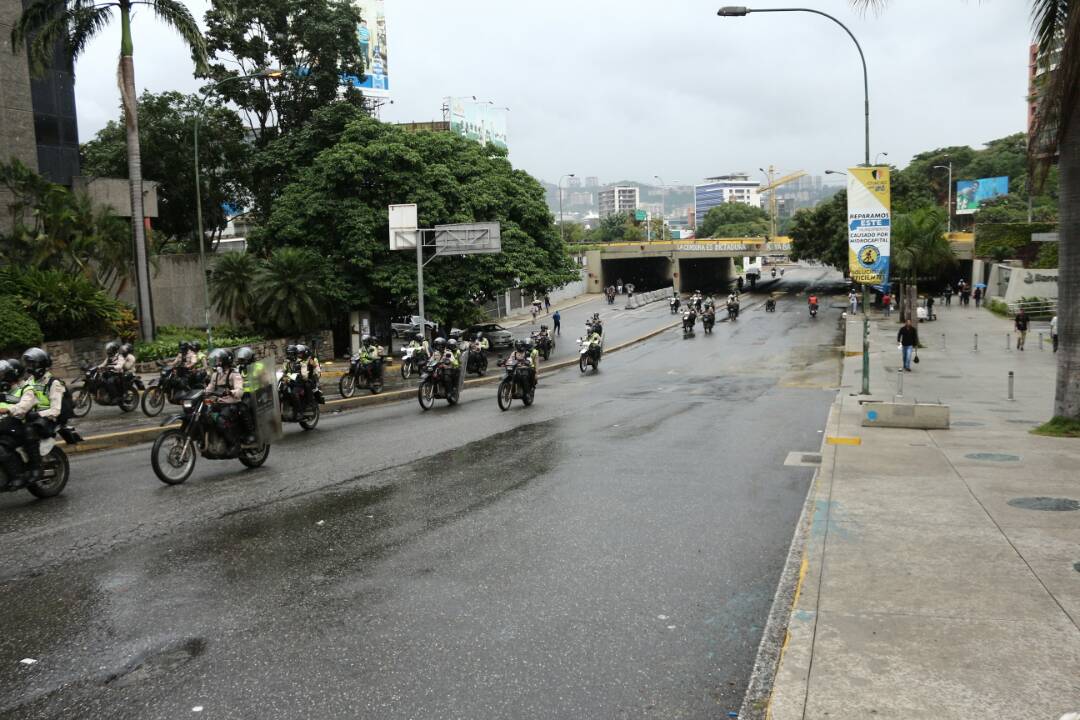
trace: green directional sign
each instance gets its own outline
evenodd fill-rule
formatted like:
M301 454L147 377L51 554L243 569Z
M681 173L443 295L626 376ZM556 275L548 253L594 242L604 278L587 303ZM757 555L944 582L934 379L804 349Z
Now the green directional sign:
M647 219L647 215L645 210L639 209L635 211L635 222L643 222Z

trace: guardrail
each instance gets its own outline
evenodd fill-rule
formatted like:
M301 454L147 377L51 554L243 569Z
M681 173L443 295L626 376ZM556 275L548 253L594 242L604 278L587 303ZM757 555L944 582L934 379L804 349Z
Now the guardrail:
M1057 299L1039 299L1041 300L1019 301L1011 303L1007 303L1007 311L1010 316L1014 316L1021 307L1026 314L1032 317L1051 317L1057 314L1058 304Z
M628 296L625 309L635 309L651 303L669 298L674 295L674 289L670 287L659 290L649 291Z

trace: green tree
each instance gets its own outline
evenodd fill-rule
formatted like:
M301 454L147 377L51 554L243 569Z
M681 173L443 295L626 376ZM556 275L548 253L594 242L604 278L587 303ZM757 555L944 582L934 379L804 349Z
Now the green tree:
M9 163L0 163L0 185L13 195L6 209L10 218L11 231L0 235L0 259L6 265L59 270L84 277L108 289L119 291L130 277L132 261L130 232L124 220L116 216L110 209L94 205L86 194L73 191L49 181L14 159Z
M197 72L205 67L206 47L202 33L187 7L178 0L121 0L99 3L94 0L34 0L23 12L15 24L11 36L13 49L27 43L32 70L39 73L58 56L73 64L93 38L108 26L115 14L119 14L121 30L118 74L124 114L132 216L131 221L137 265L140 269L140 306L144 311L140 319L144 339L152 337L153 329L149 312L149 280L146 271L146 245L143 221L145 217L133 54L134 43L131 28L131 13L139 6L148 7L157 19L176 30L191 51Z
M955 266L956 258L946 237L946 217L943 209L932 207L894 216L891 235L892 240L891 255L892 274L894 280L903 282L914 289L911 294L917 297L917 287L920 281L937 281ZM909 303L901 308L901 320L911 311Z
M240 253L221 253L214 265L210 277L210 285L211 299L216 310L223 316L244 324L252 318L255 279L260 269L260 264L256 256L246 252Z
M705 215L695 235L702 238L721 237L748 237L767 236L770 231L769 216L763 209L740 203L725 203L710 209Z
M1031 0L1032 16L1039 56L1044 66L1053 63L1054 68L1037 92L1038 107L1033 144L1028 148L1030 167L1043 173L1056 154L1060 176L1059 209L1059 345L1054 415L1068 422L1080 423L1080 81L1080 17L1080 5L1070 0ZM887 0L852 0L856 6L882 8Z
M314 251L306 248L283 247L275 250L260 268L254 282L253 293L257 297L261 324L287 334L296 334L320 327L326 316L326 283L329 275L325 260Z
M387 205L407 201L417 203L421 228L453 222L500 221L502 228L502 254L433 258L425 270L425 305L430 316L450 323L473 318L477 304L514 285L540 293L579 277L547 208L540 183L523 171L513 169L503 150L446 133L424 132L412 133L355 112L339 132L338 122L347 114L332 105L316 113L311 122L319 131L292 133L267 147L268 156L298 159L297 164L282 173L290 180L277 195L266 223L250 238L253 249L261 251L284 245L311 248L331 263L337 285L328 289L328 296L341 311L378 304L403 312L416 306L415 254L389 252ZM328 134L338 136L331 146L302 147L307 141L319 143Z
M846 274L849 263L847 229L847 203L846 190L842 190L812 209L799 209L793 216L788 234L792 242L791 256L793 260L811 260L835 267Z
M561 224L561 229L564 240L568 246L583 243L587 241L587 234L584 226L580 223L567 221Z
M154 93L144 92L138 102L144 177L158 182L159 215L155 224L155 236L162 239L157 249L168 243L180 251L193 252L198 251L195 206L193 127L194 115L200 108L200 97L176 92ZM209 248L213 249L228 221L225 205L236 209L248 207L252 203L249 190L252 147L246 140L243 122L232 109L210 105L202 111L200 122L200 161L204 223ZM92 176L127 177L127 164L125 130L121 122L111 121L81 148L83 172Z

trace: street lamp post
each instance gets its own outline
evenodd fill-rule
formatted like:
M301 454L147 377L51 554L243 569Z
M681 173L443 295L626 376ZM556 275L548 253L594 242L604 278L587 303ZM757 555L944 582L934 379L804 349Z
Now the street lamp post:
M947 231L951 234L951 221L953 212L952 195L952 161L950 160L948 166L933 166L933 169L944 169L948 171L948 196L947 203Z
M562 184L563 180L568 177L572 178L576 176L573 172L560 177L558 184L559 206L559 213L560 219L559 223L560 229L560 240L565 243L564 230L563 212L562 199L563 201Z
M743 6L727 6L721 8L716 14L721 17L743 17L752 13L793 12L805 12L825 17L841 27L853 41L858 51L862 66L864 86L864 166L870 167L870 118L868 84L868 72L864 53L857 39L848 27L835 17L822 11L810 8L773 8L753 9ZM866 310L868 295L867 285L863 284L862 289L863 312L864 316L863 331L862 382L861 394L866 395L870 394L869 385L869 322Z
M279 79L283 76L283 72L279 70L264 70L256 73L229 77L214 84L202 91L202 96L194 114L193 124L194 165L196 194L197 228L199 240L199 247L200 267L203 281L204 299L204 316L207 338L207 350L212 349L212 339L208 282L205 254L205 242L201 196L201 188L199 150L199 127L202 114L211 91L229 82L257 78Z
M874 165L877 165L879 157L883 155L887 158L889 154L886 152L878 152L875 156L874 161Z

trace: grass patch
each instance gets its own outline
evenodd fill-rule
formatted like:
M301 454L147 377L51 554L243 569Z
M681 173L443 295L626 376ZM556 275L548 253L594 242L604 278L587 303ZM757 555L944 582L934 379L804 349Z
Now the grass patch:
M1037 435L1053 437L1059 437L1080 438L1080 420L1058 416L1031 431L1031 433Z

